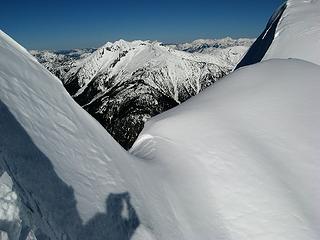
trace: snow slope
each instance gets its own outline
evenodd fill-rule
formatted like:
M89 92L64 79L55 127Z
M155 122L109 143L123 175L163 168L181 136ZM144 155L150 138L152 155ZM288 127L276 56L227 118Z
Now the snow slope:
M88 222L106 211L106 198L114 205L129 198L123 193L127 191L125 178L136 174L130 167L130 162L127 161L128 155L99 124L76 103L72 99L65 90L60 80L55 77L43 67L24 49L2 32L0 32L0 83L1 87L0 126L1 137L0 148L0 160L2 168L6 170L13 179L15 188L24 203L24 213L32 215L34 223L40 230L53 239L73 239L88 238L82 231L88 228L88 234L95 229ZM120 168L128 172L128 174L120 174ZM136 177L131 177L130 182L136 182ZM132 224L137 225L136 216ZM102 237L107 238L109 233L105 233Z
M264 60L275 58L283 58L281 59L293 58L302 59L320 65L320 28L319 24L320 20L320 0L288 0L287 7L282 16L276 30L274 39L263 59Z
M171 173L165 177L167 196L172 197L170 204L180 222L179 229L191 239L213 239L214 234L221 233L217 239L320 239L319 227L320 221L319 207L320 191L318 184L320 180L320 112L315 103L319 102L320 80L319 82L320 67L306 62L295 60L271 60L235 72L182 105L150 120L138 138L131 151L136 156L147 159L151 162L164 165Z
M319 25L320 17L320 0L289 0L276 11L270 19L264 31L260 36L253 44L236 68L256 63L265 60L277 58L284 59L293 58L300 59L320 65L320 40L320 29Z
M167 240L182 239L218 239L235 240L250 239L317 240L320 236L319 228L320 216L316 210L320 199L319 178L320 136L319 132L320 112L315 103L319 102L320 83L318 77L320 73L320 67L303 61L295 60L272 60L238 70L224 79L178 107L156 117L150 121L131 150L136 157L123 150L101 126L72 100L58 79L53 76L22 48L1 31L0 36L0 115L0 165L12 177L15 189L20 197L24 207L21 211L31 216L39 240L45 234L54 239L159 239Z

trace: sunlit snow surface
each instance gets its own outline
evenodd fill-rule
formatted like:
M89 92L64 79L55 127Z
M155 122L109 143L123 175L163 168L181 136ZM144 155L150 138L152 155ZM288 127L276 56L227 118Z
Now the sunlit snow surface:
M320 56L319 52L320 46L320 4L319 0L289 0L287 4L287 8L283 14L277 27L274 40L267 52L264 58L264 60L275 58L281 58L285 59L290 58L296 58L301 59L315 63L320 65Z
M52 75L21 47L5 34L0 31L0 165L12 178L14 187L23 204L22 212L28 213L41 232L55 239L132 239L136 240L157 239L170 240L183 239L270 240L320 240L319 184L320 180L320 111L317 105L320 99L320 66L305 61L292 59L282 60L271 60L240 69L180 106L150 120L131 150L131 155L122 149L101 126L72 100L63 87L60 81ZM317 11L318 1L303 1ZM298 3L300 1L289 1L289 5ZM301 58L307 60L307 52Z
M213 88L207 90L179 107L152 119L144 129L132 150L138 157L147 157L151 163L165 166L166 190L174 196L170 201L170 206L178 217L181 231L185 233L197 229L193 239L210 239L210 235L216 234L220 231L224 239L319 239L319 220L318 203L320 199L318 184L320 180L320 132L319 128L320 112L314 104L319 101L320 82L318 78L320 71L318 66L295 60L271 60L241 70L227 77ZM162 172L157 176L161 178Z

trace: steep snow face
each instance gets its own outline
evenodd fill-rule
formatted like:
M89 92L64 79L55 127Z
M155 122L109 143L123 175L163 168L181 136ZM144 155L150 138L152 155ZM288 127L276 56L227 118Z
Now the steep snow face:
M212 239L220 232L220 239L297 239L319 239L320 211L319 213L320 189L318 185L320 178L320 109L314 105L319 101L320 83L319 79L320 67L299 60L270 60L235 72L180 106L155 117L148 122L131 150L137 156L147 159L152 163L165 166L168 171L164 180L167 184L161 183L160 189L164 189L179 223L175 226L189 237L195 234L189 239ZM156 177L161 177L162 171Z
M74 102L64 89L60 81L54 77L22 48L5 34L0 32L0 96L2 102L0 106L0 165L11 177L23 204L23 212L28 213L39 230L35 235L41 239L46 235L53 239L131 239L161 239L165 240L186 239L222 239L229 240L266 239L319 240L319 225L320 221L317 209L319 200L319 132L320 112L314 105L319 99L320 83L318 79L320 67L306 62L294 60L272 60L234 72L213 88L209 88L187 102L151 120L132 149L137 158L125 152L98 123Z
M285 4L276 11L271 18L265 30L252 46L242 60L237 66L237 68L255 63L261 61L277 58L284 59L293 58L305 60L320 65L320 56L319 52L320 46L320 28L318 23L320 22L320 0L288 0Z
M289 58L297 58L312 62L320 65L320 28L319 24L320 20L320 0L288 0L286 9L282 16L275 33L275 37L263 60L275 58L280 58L284 59Z
M60 80L55 77L42 66L24 49L2 32L0 32L0 95L1 99L0 108L0 165L13 179L15 188L22 201L24 214L32 216L33 224L52 239L91 239L87 236L95 231L105 238L113 234L121 239L121 234L129 237L137 226L139 222L130 204L130 197L125 182L126 176L135 175L135 171L130 168L131 161L127 161L128 155L102 127L74 101L65 90ZM124 221L117 213L125 201L129 214L129 219ZM103 232L101 225L104 219L111 227ZM129 172L122 175L120 168ZM136 176L127 182L135 182ZM106 215L106 207L110 208Z

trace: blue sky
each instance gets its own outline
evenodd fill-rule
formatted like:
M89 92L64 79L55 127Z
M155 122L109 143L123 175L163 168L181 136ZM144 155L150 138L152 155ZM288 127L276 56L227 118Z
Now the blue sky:
M114 41L121 38L126 40L143 39L157 40L168 43L189 41L199 38L221 38L227 36L236 37L257 37L265 26L273 12L284 0L227 0L196 0L192 1L168 0L147 1L143 0L92 0L88 1L72 0L1 0L0 28L28 49L63 49L93 47L97 47L108 41Z

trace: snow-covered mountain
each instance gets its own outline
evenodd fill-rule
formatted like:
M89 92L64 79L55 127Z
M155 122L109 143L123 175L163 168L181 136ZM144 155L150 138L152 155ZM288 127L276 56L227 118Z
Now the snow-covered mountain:
M195 95L222 77L228 74L236 65L246 51L248 47L239 47L220 49L216 49L216 52L209 54L190 53L172 49L172 47L165 46L158 42L144 41L137 41L129 42L120 40L113 43L109 42L86 57L75 61L67 61L65 65L59 67L53 71L44 64L47 68L62 80L66 88L76 101L101 123L120 144L127 149L131 146L142 129L146 120L173 107Z
M88 49L83 49L61 50L57 51L45 50L31 50L29 51L32 55L36 57L39 62L43 65L51 72L59 78L63 76L74 66L74 62L78 60L82 59L86 57L96 50L96 49L92 48L86 48Z
M249 48L252 44L254 41L254 39L245 38L233 39L229 37L225 37L227 38L219 39L201 39L193 40L195 41L189 43L173 44L171 44L167 45L171 47L174 49L185 51L193 53L193 52L204 53L213 53L217 50L220 49L225 49L235 47L244 47Z

